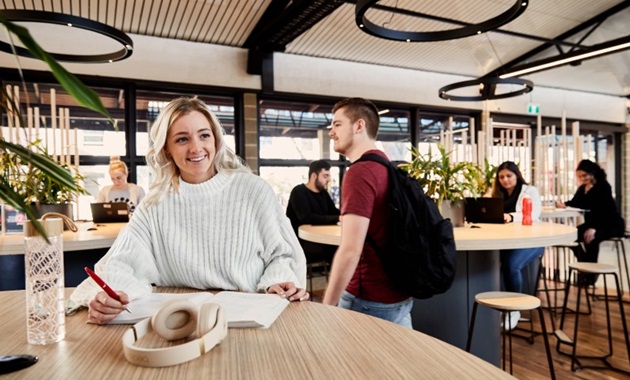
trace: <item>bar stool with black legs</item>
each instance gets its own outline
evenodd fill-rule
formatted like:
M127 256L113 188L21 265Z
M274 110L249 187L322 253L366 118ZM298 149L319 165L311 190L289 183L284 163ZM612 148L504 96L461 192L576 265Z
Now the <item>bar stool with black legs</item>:
M510 317L510 312L515 311L524 311L538 309L538 312L542 328L542 334L546 351L551 379L555 380L555 375L547 333L540 299L534 296L520 293L495 291L497 292L486 292L477 294L475 298L466 347L466 351L470 352L478 304L501 312L502 321L507 312L508 318L508 324L512 324ZM512 333L508 331L503 333L503 370L506 371L506 336L509 336L509 354L510 374L512 374Z
M623 302L620 296L620 285L616 267L611 265L606 264L583 262L577 262L569 264L569 275L566 282L565 298L563 304L559 329L554 332L558 340L556 349L559 354L571 356L571 370L576 371L583 368L612 370L630 375L630 372L614 367L607 361L613 354L613 347L609 305L609 301L613 299L608 296L607 280L607 276L613 276L615 283L617 293L617 297L614 297L618 302L625 340L627 353L630 365L630 339L628 336L628 329L623 306ZM586 274L602 275L604 282L604 299L606 314L608 345L608 353L602 356L586 355L578 355L577 351L579 327L581 295L583 290L588 301L588 296L587 289L588 285L584 278ZM563 331L570 288L572 283L571 276L575 272L583 277L578 282L574 330L572 339ZM581 360L597 360L603 362L603 366L584 365ZM571 353L563 352L561 349L564 344L572 348Z
M619 271L620 279L620 290L619 295L623 297L624 291L624 278L629 290L630 288L630 270L628 264L625 248L625 239L630 237L627 233L622 237L613 237L603 241L609 241L613 243L613 249L616 253ZM624 270L625 268L625 278L624 275Z

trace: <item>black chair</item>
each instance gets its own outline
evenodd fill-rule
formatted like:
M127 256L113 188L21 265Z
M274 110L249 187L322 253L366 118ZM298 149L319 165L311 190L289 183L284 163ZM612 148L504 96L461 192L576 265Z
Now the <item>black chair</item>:
M307 274L308 286L307 291L312 292L313 290L313 278L318 277L326 277L326 281L328 281L329 272L333 257L337 247L329 245L314 243L299 239L301 245L305 254L307 266Z

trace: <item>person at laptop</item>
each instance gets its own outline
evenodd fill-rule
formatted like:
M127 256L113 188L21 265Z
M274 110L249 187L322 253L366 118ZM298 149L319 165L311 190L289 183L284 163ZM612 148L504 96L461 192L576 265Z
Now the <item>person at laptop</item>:
M299 226L304 224L321 225L331 225L336 224L341 220L340 215L340 211L336 207L328 191L328 185L330 181L330 174L331 164L326 160L317 160L310 163L308 172L309 178L308 182L295 186L290 194L289 201L286 211L286 215L290 220L294 230L297 236ZM315 243L303 240L298 237L298 239L303 248L309 262L317 262L324 261L331 263L336 250L336 246Z
M143 188L132 183L127 182L128 173L128 169L125 163L119 160L119 158L114 156L110 159L109 172L113 185L106 186L98 193L97 202L100 203L124 202L128 204L130 214L132 214L137 206L144 197L145 195Z
M511 161L507 161L498 166L492 192L492 197L499 197L503 199L504 213L504 219L506 223L522 223L522 205L524 197L529 197L532 201L532 222L539 222L542 209L542 203L538 190L533 186L528 185L524 179L517 165ZM544 252L544 246L534 248L525 248L500 251L501 270L504 284L506 291L523 293L524 287L522 270L540 257ZM520 314L517 310L511 314L509 329L514 328L520 318ZM504 326L508 326L507 322Z
M150 145L146 159L154 174L149 193L137 208L127 227L122 230L110 250L95 266L96 273L120 295L121 302L111 298L89 278L82 282L70 297L75 305L89 306L88 322L107 323L122 311L129 300L145 296L152 292L152 285L240 291L277 293L291 301L304 301L310 297L306 290L306 264L304 254L288 220L273 190L265 180L253 174L243 161L227 147L219 120L200 99L185 97L170 101L160 113L150 131Z
M625 223L618 211L612 193L612 189L606 178L606 173L598 164L589 160L581 160L576 169L576 177L580 185L572 199L564 203L560 202L556 205L561 208L568 206L589 210L585 214L585 222L577 227L578 231L578 242L584 242L585 251L579 244L574 252L578 261L591 262L597 263L600 242L615 237L624 237ZM594 285L598 276L591 274L582 276L588 285Z

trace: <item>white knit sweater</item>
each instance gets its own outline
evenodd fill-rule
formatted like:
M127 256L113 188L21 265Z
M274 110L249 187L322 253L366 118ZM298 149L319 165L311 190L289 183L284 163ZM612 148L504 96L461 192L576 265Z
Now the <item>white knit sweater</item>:
M259 292L276 283L291 282L304 289L306 281L306 264L305 257L291 226L270 186L260 177L245 172L220 172L211 179L201 184L188 184L180 179L179 193L170 193L158 204L147 207L144 203L139 206L129 223L121 232L110 250L95 266L96 272L115 290L125 291L133 300L152 292L152 285ZM77 287L71 298L75 305L86 305L100 289L88 278Z

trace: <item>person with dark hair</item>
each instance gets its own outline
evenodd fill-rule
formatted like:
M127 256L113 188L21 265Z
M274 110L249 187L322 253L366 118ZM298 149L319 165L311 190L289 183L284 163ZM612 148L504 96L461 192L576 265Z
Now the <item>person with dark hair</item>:
M560 202L556 206L561 207L570 206L586 210L583 224L578 226L578 242L584 242L584 249L580 244L575 251L578 261L591 262L597 262L600 242L611 238L624 236L625 223L618 211L612 193L612 189L606 178L606 173L598 164L589 160L581 160L576 169L576 177L580 185L572 199L564 203ZM589 285L593 285L597 279L597 275L588 275L583 278Z
M292 189L286 211L286 215L290 220L297 237L299 226L304 224L321 225L334 225L340 221L340 212L335 205L328 191L328 186L330 182L330 172L331 164L326 160L317 160L310 163L308 174L309 178L306 183L297 185ZM305 252L308 262L318 262L324 260L330 263L334 254L335 246L314 243L299 239L301 245Z
M323 300L323 304L334 305L383 319L411 328L411 310L414 298L395 289L388 277L375 250L366 240L367 236L371 237L376 246L384 246L387 239L387 230L386 225L389 214L388 195L388 169L379 163L371 161L356 161L365 154L376 154L387 159L386 155L375 147L380 120L377 107L368 100L360 98L350 98L338 102L333 108L333 118L330 136L333 141L335 151L345 156L353 163L345 175L342 184L342 217L341 242L335 254L329 283Z
M498 166L492 191L492 196L502 198L504 207L504 219L506 223L513 222L517 223L522 222L523 217L522 208L523 199L527 197L532 200L532 222L539 222L542 209L542 204L538 190L533 186L528 185L516 164L511 161L507 161ZM523 270L541 257L544 252L543 246L533 248L525 248L500 251L501 270L505 291L522 293L524 291ZM509 320L511 323L509 329L514 328L520 318L520 313L516 311L511 313ZM504 326L509 327L506 322Z

